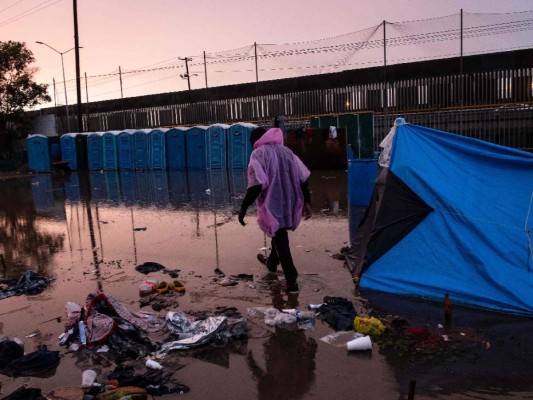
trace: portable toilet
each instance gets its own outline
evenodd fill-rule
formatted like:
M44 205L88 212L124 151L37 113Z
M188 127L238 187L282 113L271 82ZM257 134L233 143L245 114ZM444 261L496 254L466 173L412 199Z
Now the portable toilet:
M113 171L118 169L118 161L116 139L117 135L121 132L117 131L110 131L103 134L103 169L106 170L113 170Z
M76 133L68 133L63 135L60 139L62 159L68 162L68 167L73 170L77 170L78 168L77 156L76 145Z
M207 165L207 145L206 147L207 126L196 126L186 130L186 143L187 165L187 169L205 169Z
M126 130L118 133L116 140L118 160L118 169L130 171L135 169L134 141L134 130Z
M230 126L223 124L212 124L207 131L207 169L225 169L227 165L226 158L226 132Z
M185 141L186 131L190 128L180 127L172 128L165 132L166 140L167 162L167 168L170 170L183 170L187 168L186 159L186 152Z
M149 165L150 169L155 170L162 170L166 169L166 161L167 157L166 152L166 138L165 134L170 128L159 128L152 130L149 134L149 138L150 142L149 149Z
M88 166L88 170L98 170L98 171L103 169L103 137L102 139L103 132L92 132L87 137Z
M30 171L35 172L50 172L50 155L49 150L48 139L46 136L37 134L28 136L27 140L28 162L28 167Z
M148 158L149 156L149 135L148 135L151 131L151 129L142 129L134 132L134 151L135 165L135 169L140 170L145 170L149 168Z
M248 164L251 153L253 149L250 140L251 132L258 127L257 125L248 123L237 123L230 126L227 132L228 148L228 168L246 168Z

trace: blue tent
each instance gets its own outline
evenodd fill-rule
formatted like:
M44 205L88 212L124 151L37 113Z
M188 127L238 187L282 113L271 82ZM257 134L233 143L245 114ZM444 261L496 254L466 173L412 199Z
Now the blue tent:
M347 261L354 276L360 277L360 287L393 293L414 295L442 301L447 292L453 302L519 314L533 314L533 256L531 232L533 228L533 154L473 139L414 125L399 123L384 142L390 142L390 159L385 146L380 162L381 167L372 198L357 232L356 245Z

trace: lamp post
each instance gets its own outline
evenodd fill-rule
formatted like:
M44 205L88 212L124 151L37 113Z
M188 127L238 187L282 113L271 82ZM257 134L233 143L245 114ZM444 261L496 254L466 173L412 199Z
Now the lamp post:
M46 46L57 53L61 55L62 70L64 87L65 103L66 110L67 124L67 128L70 133L69 112L67 95L66 84L65 73L63 55L75 49L76 48L72 48L63 52L61 52L57 50L51 46L45 43L40 41L36 41L37 44L41 44Z

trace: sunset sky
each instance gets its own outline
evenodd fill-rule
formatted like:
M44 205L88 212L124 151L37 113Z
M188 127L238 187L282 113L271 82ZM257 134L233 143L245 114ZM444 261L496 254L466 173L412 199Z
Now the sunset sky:
M265 44L296 43L331 37L361 30L378 25L383 21L399 22L441 17L459 13L461 8L467 13L512 13L533 10L533 0L269 0L197 0L188 2L175 0L78 0L78 12L81 74L89 75L89 93L90 101L120 98L120 85L117 73L119 66L125 71L166 66L170 69L128 80L125 75L123 81L124 97L161 92L187 90L187 81L178 76L184 73L183 63L178 57L194 57L190 71L192 89L204 87L203 67L198 66L203 52L212 53L252 46L254 42ZM49 84L53 96L52 79L56 79L57 104L64 104L64 93L60 55L45 46L34 43L39 40L62 52L74 47L73 0L0 0L0 40L24 41L34 54L38 70L36 77L38 82ZM76 103L74 50L64 54L68 101L71 105ZM223 83L221 68L214 72L208 73L210 87ZM83 102L86 95L83 88ZM523 34L531 36L531 31Z

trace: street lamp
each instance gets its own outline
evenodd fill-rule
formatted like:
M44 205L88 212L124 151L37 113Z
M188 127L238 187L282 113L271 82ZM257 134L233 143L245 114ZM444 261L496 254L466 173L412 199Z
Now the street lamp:
M41 44L46 46L57 53L61 55L62 70L64 87L65 103L66 109L67 125L67 129L69 133L70 131L69 114L68 103L66 86L65 71L64 66L63 55L75 49L76 48L72 48L66 51L62 52L61 52L57 50L51 46L45 43L40 41L36 41L37 44Z

